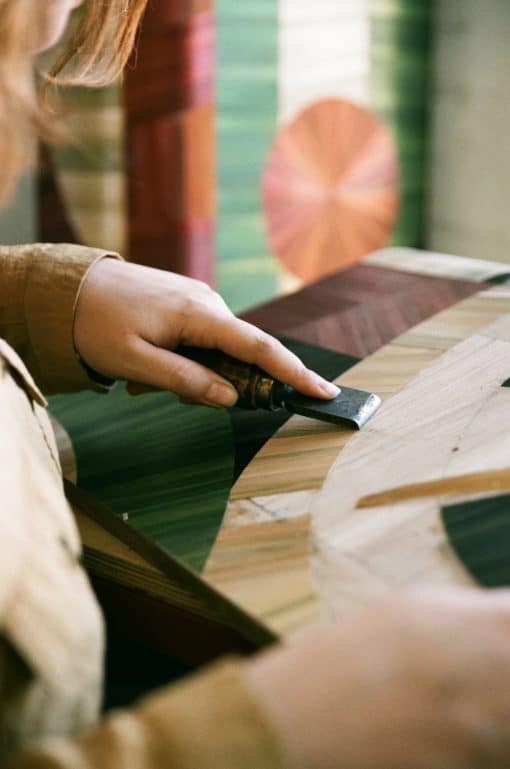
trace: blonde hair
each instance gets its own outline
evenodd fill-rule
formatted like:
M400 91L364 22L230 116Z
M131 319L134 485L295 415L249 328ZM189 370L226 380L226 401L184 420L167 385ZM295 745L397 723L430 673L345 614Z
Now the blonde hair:
M51 109L43 103L40 86L36 85L34 74L35 9L47 0L0 0L0 203L7 201L22 171L33 162L35 138L52 139L56 136L54 116ZM110 82L120 75L132 50L137 29L148 0L87 0L68 36L65 44L43 79L43 88L47 89L48 85L87 85L97 87Z

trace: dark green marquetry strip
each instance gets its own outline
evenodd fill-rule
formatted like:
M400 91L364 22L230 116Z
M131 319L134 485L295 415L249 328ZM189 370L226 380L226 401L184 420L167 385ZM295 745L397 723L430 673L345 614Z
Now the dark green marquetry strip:
M501 273L485 279L484 278L484 282L496 285L498 285L510 283L510 273Z
M510 387L510 377L503 382L501 386L504 387Z
M510 585L510 494L497 496L443 507L441 511L444 525L450 543L465 566L483 586L493 587Z
M194 569L201 570L213 544L222 521L232 482L234 455L230 422L226 411L181 404L175 396L161 392L134 397L128 395L123 384L117 384L108 395L87 392L51 397L50 410L69 432L76 452L79 486L119 515L127 513L129 525Z
M370 50L371 63L370 76L371 105L390 129L397 143L400 166L402 199L400 216L394 234L393 242L399 245L423 246L425 221L425 203L427 172L428 116L430 100L430 78L432 58L432 36L436 2L432 0L370 0L371 45Z

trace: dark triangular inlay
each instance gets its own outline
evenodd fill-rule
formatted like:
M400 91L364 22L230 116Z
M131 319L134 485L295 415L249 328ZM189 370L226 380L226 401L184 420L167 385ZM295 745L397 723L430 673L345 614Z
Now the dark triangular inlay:
M510 493L443 507L441 511L443 522L450 544L466 567L480 584L489 587L505 586L510 585Z

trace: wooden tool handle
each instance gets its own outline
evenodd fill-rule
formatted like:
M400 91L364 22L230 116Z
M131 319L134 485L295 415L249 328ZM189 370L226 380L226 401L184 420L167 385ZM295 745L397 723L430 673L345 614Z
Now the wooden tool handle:
M237 406L246 409L252 409L263 408L269 410L280 408L282 404L274 397L277 390L275 380L257 366L240 361L218 350L200 348L184 346L180 346L174 352L198 363L214 371L233 384L239 395Z

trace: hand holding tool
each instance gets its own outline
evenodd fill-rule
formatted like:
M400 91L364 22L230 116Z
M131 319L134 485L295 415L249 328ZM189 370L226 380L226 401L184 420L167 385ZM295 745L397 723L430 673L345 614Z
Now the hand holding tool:
M233 385L240 396L235 406L246 409L255 409L260 408L272 411L283 407L290 412L327 422L359 429L372 417L381 404L381 399L375 394L352 388L342 387L340 392L335 398L328 400L305 396L289 386L280 382L255 365L243 362L216 350L184 346L180 346L175 352L213 370Z

